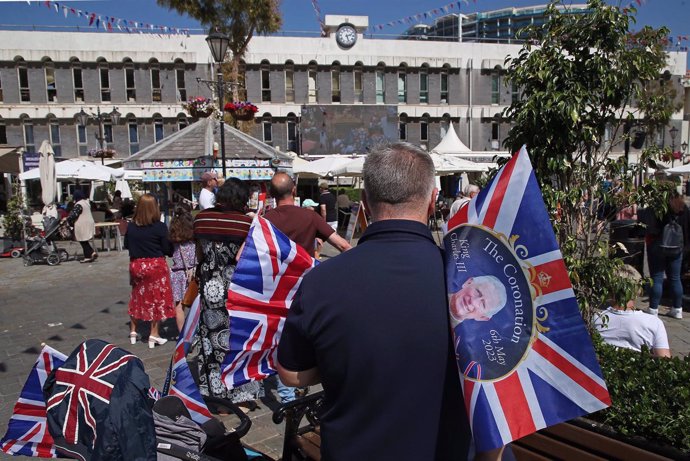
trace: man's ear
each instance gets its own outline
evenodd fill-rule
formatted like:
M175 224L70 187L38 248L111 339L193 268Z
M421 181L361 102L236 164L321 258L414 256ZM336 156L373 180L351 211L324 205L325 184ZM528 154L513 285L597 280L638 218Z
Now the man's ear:
M438 188L435 187L432 191L429 203L428 202L427 217L432 216L434 213L436 201L436 199L438 195Z
M361 192L361 200L364 206L365 210L369 210L370 213L370 210L366 194L365 190L363 189Z

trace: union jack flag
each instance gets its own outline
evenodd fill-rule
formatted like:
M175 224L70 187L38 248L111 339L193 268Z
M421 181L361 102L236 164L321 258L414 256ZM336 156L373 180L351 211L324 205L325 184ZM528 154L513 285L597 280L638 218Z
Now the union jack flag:
M494 449L545 427L605 408L610 405L611 401L589 337L579 312L576 299L525 146L497 174L484 190L450 220L448 234L444 240L449 291L465 285L471 272L475 279L485 268L500 267L494 278L504 277L508 304L514 307L512 311L495 313L493 317L457 321L458 311L451 306L451 322L455 314L454 332L458 365L462 378L465 403L478 451ZM499 346L502 354L512 346L516 360L502 372L497 362L505 362L511 357L498 355ZM471 337L475 334L484 341L481 350L469 353ZM469 237L485 231L478 249L470 249ZM498 326L503 319L509 318L508 332L502 334ZM524 274L525 288L520 294L519 274ZM505 241L504 254L492 239ZM516 263L506 263L504 258L514 254ZM520 298L519 310L516 299L529 293L527 301ZM529 300L531 312L522 308ZM524 349L516 349L524 339Z
M264 218L256 217L245 242L245 246L230 283L227 304L230 317L230 350L223 363L222 379L228 388L233 388L254 380L261 380L276 372L275 364L277 349L285 318L304 275L317 263L303 248L293 242Z
M46 406L43 394L43 386L50 372L63 364L67 356L48 346L44 346L23 387L18 400L14 407L5 436L0 441L0 447L6 454L48 458L57 458L53 439L47 429Z
M112 391L118 377L117 371L136 357L115 346L99 340L89 340L81 344L77 352L72 354L75 360L68 360L53 373L55 381L52 394L46 403L48 415L59 423L62 435L69 444L77 444L82 439L89 440L91 445L94 445L97 437L96 428L97 423L93 413L100 411L94 407L109 404Z
M200 299L197 295L186 318L175 349L167 375L162 395L170 395L179 397L189 411L192 418L197 424L202 424L211 419L212 415L206 405L189 368L186 357L198 327L200 314Z

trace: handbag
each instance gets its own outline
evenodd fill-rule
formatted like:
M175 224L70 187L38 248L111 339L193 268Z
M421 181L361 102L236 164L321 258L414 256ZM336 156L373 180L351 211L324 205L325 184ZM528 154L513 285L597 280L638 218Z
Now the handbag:
M182 300L181 303L184 307L188 307L192 305L198 294L199 290L198 283L196 278L193 273L187 266L186 261L183 254L181 254L182 258L183 266L188 279L188 285Z

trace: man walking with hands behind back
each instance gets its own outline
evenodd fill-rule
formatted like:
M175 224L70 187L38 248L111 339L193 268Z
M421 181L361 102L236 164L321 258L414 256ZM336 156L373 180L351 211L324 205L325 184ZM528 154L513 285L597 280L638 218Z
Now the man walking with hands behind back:
M443 256L425 223L433 211L437 192L434 186L434 165L429 155L411 144L398 143L370 152L364 163L364 202L373 220L353 250L319 265L305 276L289 311L278 349L278 372L287 385L302 386L323 382L325 397L321 423L321 452L323 460L467 460L470 431L465 414L458 370L455 364L445 284Z
M321 182L319 186L320 190L320 195L319 199L320 207L320 213L323 219L335 230L337 230L338 220L337 213L338 213L336 205L336 197L329 191L327 182Z

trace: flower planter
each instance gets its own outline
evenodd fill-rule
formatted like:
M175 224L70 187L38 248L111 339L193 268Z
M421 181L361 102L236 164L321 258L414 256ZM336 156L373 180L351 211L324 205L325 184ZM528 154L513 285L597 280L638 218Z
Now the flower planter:
M237 120L242 121L246 121L253 120L254 118L254 112L250 110L240 109L236 110L233 110L229 111L232 116Z
M193 117L198 118L205 118L211 116L213 112L212 110L204 110L206 111L200 110L195 109L197 108L189 108L190 115Z

